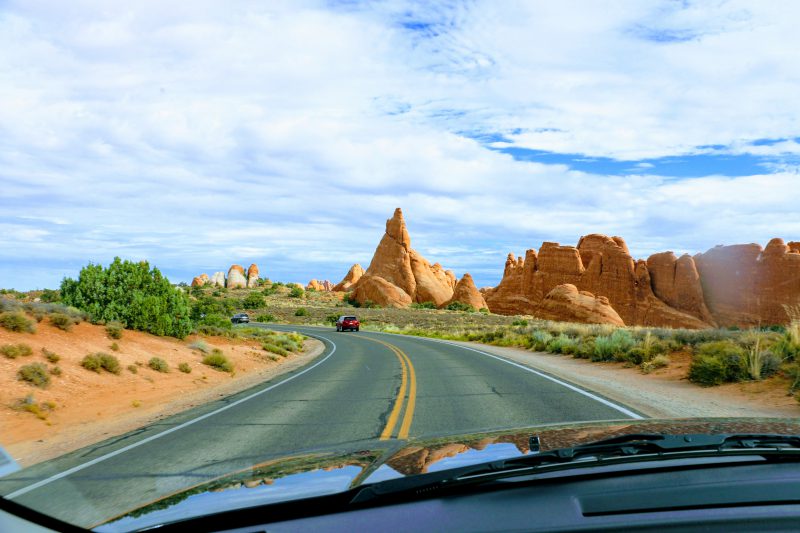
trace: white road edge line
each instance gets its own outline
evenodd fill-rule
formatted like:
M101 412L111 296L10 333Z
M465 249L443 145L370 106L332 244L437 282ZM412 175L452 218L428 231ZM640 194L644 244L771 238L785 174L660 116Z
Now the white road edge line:
M106 460L174 432L229 409L276 388L298 377L320 365L330 358L335 352L337 348L335 343L326 337L319 337L315 335L308 334L309 336L326 340L333 346L333 350L325 357L313 365L290 377L276 384L240 399L232 403L171 428L119 449L74 467L28 486L24 487L3 497L7 499L13 499L36 489Z
M444 340L421 337L414 337L433 342L445 344L461 348L475 352L498 360L521 369L535 374L565 387L587 397L614 409L634 419L640 420L646 418L624 407L592 393L534 369L493 354L488 353L480 350ZM370 332L373 333L379 333L387 335L394 335L394 334L382 332Z

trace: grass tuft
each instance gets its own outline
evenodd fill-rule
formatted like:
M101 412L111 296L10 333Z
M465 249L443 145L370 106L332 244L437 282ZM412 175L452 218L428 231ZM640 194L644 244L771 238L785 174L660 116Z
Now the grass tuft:
M165 373L169 372L169 366L167 362L162 359L158 357L152 357L148 362L149 369L150 368L161 373Z
M18 357L23 357L28 356L32 354L32 349L29 345L22 343L17 344L6 344L0 347L0 352L7 358L11 359L15 359Z

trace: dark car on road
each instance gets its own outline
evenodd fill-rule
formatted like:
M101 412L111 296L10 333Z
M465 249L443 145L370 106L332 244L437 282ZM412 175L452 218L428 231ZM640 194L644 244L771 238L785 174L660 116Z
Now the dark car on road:
M240 314L235 314L231 319L232 324L243 323L249 323L249 315L245 313L238 313Z
M360 324L356 316L340 316L336 323L336 330L340 332L346 330L355 331L359 331Z

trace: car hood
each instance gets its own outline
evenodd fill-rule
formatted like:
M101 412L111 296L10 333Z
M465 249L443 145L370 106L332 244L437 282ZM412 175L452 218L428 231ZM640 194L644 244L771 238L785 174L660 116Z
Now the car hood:
M362 485L535 453L530 447L531 436L539 436L540 451L570 447L631 433L688 434L764 433L800 435L800 419L719 418L694 419L628 420L550 425L404 441L381 441L363 442L357 449L340 447L266 460L250 467L168 496L114 518L97 527L97 531L107 532L132 531L219 512L342 492Z

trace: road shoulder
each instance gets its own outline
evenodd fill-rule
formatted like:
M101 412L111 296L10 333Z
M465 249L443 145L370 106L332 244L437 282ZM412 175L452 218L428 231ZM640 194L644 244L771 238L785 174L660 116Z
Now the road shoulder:
M630 407L649 417L659 418L711 417L800 417L800 407L794 399L775 391L757 393L758 384L734 384L708 388L699 387L685 380L666 375L653 374L645 375L635 368L624 368L620 363L606 363L600 364L565 356L529 351L519 348L494 346L469 342L451 341L455 344L476 348L543 372L599 394L611 400Z

